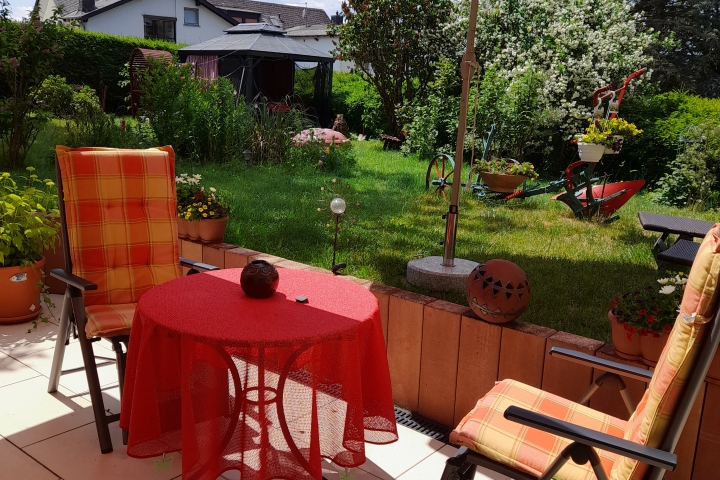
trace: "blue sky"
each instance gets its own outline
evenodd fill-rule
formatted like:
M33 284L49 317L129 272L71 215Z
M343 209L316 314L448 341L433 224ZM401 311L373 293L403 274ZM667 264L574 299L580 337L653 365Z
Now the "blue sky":
M330 15L334 14L336 11L340 10L341 0L307 0L307 7L322 8ZM34 6L35 0L10 0L13 17L19 19L26 15L29 10ZM291 0L284 1L278 0L263 0L274 3L305 6L305 2Z

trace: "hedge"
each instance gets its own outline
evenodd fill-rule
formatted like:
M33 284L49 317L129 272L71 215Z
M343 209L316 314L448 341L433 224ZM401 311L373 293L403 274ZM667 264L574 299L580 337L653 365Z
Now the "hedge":
M65 77L69 84L87 85L95 89L98 95L102 95L103 88L107 85L107 95L105 109L107 113L123 113L126 106L125 97L129 96L129 87L120 87L118 84L121 79L121 72L128 61L134 48L143 48L170 51L176 58L178 49L184 45L162 41L112 35L72 29L66 31L61 47L64 55L55 68L55 74Z

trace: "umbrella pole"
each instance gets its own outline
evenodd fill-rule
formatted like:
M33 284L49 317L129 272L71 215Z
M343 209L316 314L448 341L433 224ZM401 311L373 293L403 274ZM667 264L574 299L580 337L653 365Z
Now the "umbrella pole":
M447 267L455 267L455 248L458 220L459 197L461 189L464 142L467 125L467 117L470 82L477 64L474 49L474 45L478 4L478 0L470 0L470 12L466 51L463 57L461 66L462 86L462 92L460 102L459 122L455 158L455 168L453 174L453 184L449 209L446 215L446 230L444 244L444 252L442 266Z

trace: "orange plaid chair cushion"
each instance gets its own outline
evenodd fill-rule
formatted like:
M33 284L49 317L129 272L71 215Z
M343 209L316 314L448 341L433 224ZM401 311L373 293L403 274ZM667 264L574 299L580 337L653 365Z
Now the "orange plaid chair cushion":
M87 324L86 327L86 334L88 338L97 337L109 337L121 335L129 335L136 307L135 303L129 304L103 305L92 305L86 307Z
M695 364L705 333L704 322L711 319L716 307L712 303L720 272L720 224L715 224L710 230L700 246L689 275L680 309L680 314L677 318L648 387L635 412L628 421L624 438L651 447L659 447L667 432L680 399L682 391ZM622 456L611 471L612 480L640 480L648 469L647 465ZM693 322L685 322L683 314L690 315L694 313L698 315Z
M70 257L72 262L72 273L98 285L98 290L84 292L85 306L135 304L146 291L154 286L181 276L179 244L177 234L174 159L174 152L170 146L144 150L131 150L96 148L70 148L58 145L56 152L61 173ZM126 327L120 317L105 313L97 316L99 328L85 331L89 337L101 332L123 331Z
M508 407L515 406L621 438L626 428L626 422L557 396L513 380L503 380L482 398L471 412L463 419L450 436L451 443L465 446L491 459L539 477L571 441L505 419L503 415ZM590 464L580 465L568 461L554 478L565 480L589 480L596 479ZM604 468L608 473L618 457L614 453L598 451Z

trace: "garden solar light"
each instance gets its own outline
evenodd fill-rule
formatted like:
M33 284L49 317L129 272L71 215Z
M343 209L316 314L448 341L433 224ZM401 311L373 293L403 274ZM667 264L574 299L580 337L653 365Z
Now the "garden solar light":
M252 160L252 151L248 149L247 149L243 151L244 158L246 163L249 166L251 164Z
M346 267L346 263L342 263L336 264L337 239L339 226L339 217L344 214L346 210L346 203L344 199L340 197L334 197L330 203L330 208L335 218L335 230L333 248L333 256L331 270L335 276Z

